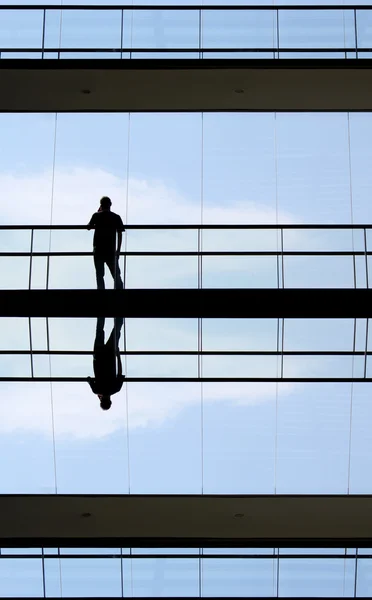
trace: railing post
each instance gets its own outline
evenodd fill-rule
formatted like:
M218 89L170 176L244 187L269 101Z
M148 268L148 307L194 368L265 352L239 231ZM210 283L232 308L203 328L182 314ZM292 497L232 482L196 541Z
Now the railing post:
M33 242L34 230L32 227L31 232L30 251L30 256L29 275L29 291L31 288L32 272L32 268L33 250Z
M369 281L368 256L367 251L368 253L367 246L367 237L366 228L364 228L364 239L365 255L365 259L366 279L366 284L367 290L369 287Z

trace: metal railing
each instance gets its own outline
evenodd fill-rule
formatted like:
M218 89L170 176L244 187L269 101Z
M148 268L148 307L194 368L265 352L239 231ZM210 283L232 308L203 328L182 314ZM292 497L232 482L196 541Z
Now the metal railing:
M49 597L56 584L56 572L62 573L64 585L75 598L97 591L97 585L119 597L133 597L138 589L137 597L175 597L182 592L184 598L199 597L226 598L232 595L243 598L254 597L273 597L288 597L295 591L297 597L321 596L340 597L342 592L345 597L366 597L369 593L369 563L371 559L370 549L356 548L332 548L328 550L320 544L318 550L309 548L294 550L283 548L242 548L238 551L227 548L183 548L172 550L161 548L152 548L150 552L143 548L104 548L76 550L72 548L11 549L1 547L0 560L3 574L2 597L19 596L19 579L13 576L16 568L25 595L35 595L35 589L39 589L40 597Z
M372 6L279 6L165 6L161 5L155 6L54 6L2 5L0 9L0 58L108 58L131 59L141 58L156 59L260 58L264 59L305 58L340 58L344 59L367 58L372 57L372 36L371 32Z
M324 225L314 224L210 225L126 225L124 249L120 254L120 265L123 275L124 288L275 288L279 289L316 287L324 289L335 288L369 288L372 238L372 224L351 225L341 224ZM80 243L86 250L52 250L56 246L73 248L77 242L70 232L88 229L82 225L0 225L0 258L5 274L0 285L4 289L91 289L95 288L91 243L92 234L87 232L84 242L80 237ZM33 279L34 261L44 258L44 285L35 285ZM182 243L182 249L164 250L158 247L180 246L176 234L190 233L190 238ZM23 278L16 277L15 270L18 266L14 259L28 259L27 270L23 262ZM46 230L50 233L44 241L44 250L35 250L41 244L35 239L37 232ZM13 241L12 236L15 231L29 233L29 239L24 238L21 242ZM57 259L69 259L68 270L64 274L58 273L64 263L52 264ZM54 236L57 231L66 232L65 240L57 242ZM154 251L146 249L152 240L155 247ZM12 287L7 282L7 275L14 279ZM254 250L255 243L261 249ZM17 242L22 248L16 249ZM76 260L85 258L82 263ZM168 259L174 259L171 265Z
M169 265L162 269L162 261L175 258L173 286L182 288L185 277L189 281L189 272L180 276L179 261L192 259L193 284L196 289L231 286L231 270L234 274L237 287L259 287L268 280L260 261L270 261L270 282L273 289L298 287L299 277L303 288L312 282L303 261L314 260L312 272L325 289L332 287L334 277L346 287L368 289L370 279L369 273L372 253L368 248L372 240L372 225L265 224L259 225L127 225L122 256L125 287L130 288L130 271L136 271L139 282L145 283L149 273L139 262L132 269L131 260L156 260L149 271L159 273L158 287L169 287L169 277L162 278ZM199 317L194 349L131 348L126 336L127 323L125 321L120 356L125 358L125 381L167 382L223 381L248 382L291 382L308 381L317 382L372 382L370 367L372 352L369 340L369 319L349 319L352 330L350 345L335 349L332 345L315 348L288 346L285 334L286 318L277 318L272 346L264 350L253 346L209 347L205 344L204 319ZM33 289L33 271L35 260L44 260L45 289L51 289L50 276L60 283L63 259L80 259L84 261L74 274L74 262L65 271L67 283L81 285L81 279L86 275L94 285L94 269L91 251L34 251L38 233L47 234L44 243L52 247L57 231L67 236L61 245L70 246L79 242L75 235L81 230L87 246L91 244L92 233L86 232L86 226L2 225L0 229L0 247L29 243L28 251L2 250L0 256L3 268L3 282L10 273L18 290L21 286L17 261L24 261L24 289ZM33 340L33 318L28 317L28 343L8 350L4 346L0 353L0 381L85 381L92 367L94 327L92 331L92 339L80 345L81 350L58 350L58 340L50 341L50 318L45 318L45 342L42 350ZM178 243L175 233L191 235L186 241L194 248L183 250L142 250L141 244L161 246ZM29 360L16 375L3 372L2 361L26 355ZM36 361L42 356L49 356L51 371L45 374ZM76 371L74 361L77 356L86 361L81 371ZM230 244L240 245L241 249L226 251L218 248ZM268 250L245 250L244 245L253 246L268 247ZM12 236L20 233L26 236L20 240ZM61 261L56 267L52 261L57 258ZM230 262L227 266L220 263L227 258ZM286 263L295 259L295 267ZM153 368L157 358L164 358ZM319 359L314 367L309 361ZM286 249L295 246L306 249ZM209 260L215 261L211 270ZM132 245L138 249L128 250Z

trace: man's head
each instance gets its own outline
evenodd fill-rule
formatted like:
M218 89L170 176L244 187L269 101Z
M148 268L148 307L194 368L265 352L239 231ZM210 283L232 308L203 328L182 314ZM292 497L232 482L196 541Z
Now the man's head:
M100 400L100 406L102 410L108 410L110 409L112 404L110 396L98 395L98 396Z
M105 196L101 198L100 203L101 210L110 210L111 205L112 203L110 198L106 196Z

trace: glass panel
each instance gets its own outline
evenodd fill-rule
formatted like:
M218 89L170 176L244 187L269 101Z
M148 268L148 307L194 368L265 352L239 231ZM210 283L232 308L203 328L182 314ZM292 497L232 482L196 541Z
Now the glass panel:
M202 319L203 350L206 351L235 351L275 351L277 348L277 319Z
M144 319L125 319L126 335L126 349L129 351L157 351L162 350L171 351L196 351L198 347L198 323L197 319Z
M199 595L199 559L184 559L180 560L172 559L155 559L138 559L129 561L124 558L124 596L128 596L131 589L133 597L177 597L182 596L195 597ZM130 568L131 576L131 588L129 585L130 579L126 575Z
M47 269L47 257L33 257L32 262L31 289L46 289Z
M0 289L29 289L29 273L30 257L0 257L0 270L2 274L1 280Z
M276 118L278 186L278 200L280 214L284 222L319 223L334 223L337 214L337 223L350 223L350 193L348 128L347 113L277 113Z
M259 48L272 49L277 47L276 30L277 32L276 15L275 11L235 10L212 10L203 12L202 31L202 48ZM235 53L230 56L235 58Z
M197 288L198 284L198 260L196 256L186 257L179 256L151 257L141 257L131 256L127 258L126 282L125 287L130 288Z
M208 252L230 252L234 251L243 252L278 252L278 232L274 229L249 229L249 224L247 229L206 229L202 230L203 239L202 242L203 251Z
M146 229L140 230L127 230L127 252L197 252L198 230L196 229L187 230L173 229L169 230L163 229L156 230Z
M357 10L356 14L357 32L358 48L362 48L370 49L372 45L372 12L369 10Z
M31 248L31 230L0 230L0 252L30 252ZM5 256L4 258L1 260L5 260Z
M60 563L63 588L63 596L68 597L104 597L105 595L111 597L122 597L121 576L121 563L120 559L78 559L80 560L62 558ZM58 585L58 571L54 568L50 569L50 565L55 562L49 558L46 562L46 587L52 590Z
M140 494L201 493L201 408L200 384L188 383L128 383L128 408L129 412L128 423L130 434L130 457L131 493ZM177 592L182 594L180 588Z
M170 377L194 378L198 376L198 356L169 356L161 355L159 356L129 356L126 360L126 377Z
M322 384L312 383L311 385L285 384L279 386L277 437L277 494L346 494L348 487L348 467L350 424L350 384Z
M353 377L358 375L355 371L355 366L352 356L336 356L332 357L318 356L286 356L284 359L283 378L340 378L340 379ZM359 367L359 375L361 370Z
M106 10L64 10L63 15L61 37L61 48L121 48L121 11Z
M88 223L93 213L98 210L100 197L109 196L112 201L112 210L121 215L125 224L126 218L126 190L127 140L129 115L116 113L63 113L58 116L55 181L54 188L53 224L83 224ZM52 243L53 251L92 251L93 231L75 231L53 232ZM89 276L89 287L96 287L93 257L86 257L85 267ZM76 274L76 267L72 258L71 270ZM109 274L106 281L110 286L109 279ZM78 277L85 276L80 272ZM66 259L62 259L65 266ZM57 280L55 287L59 287ZM81 34L77 28L77 33Z
M322 49L333 48L355 47L354 24L352 11L336 10L300 10L281 10L279 13L279 48L318 48Z
M52 173L55 114L40 114L2 113L0 117L1 142L0 147L0 183L1 197L7 200L2 203L2 222L17 224L46 224L50 223L51 207ZM30 247L28 242L23 249L29 253ZM27 235L30 240L30 233L18 235Z
M325 597L334 597L341 596L345 597L354 595L354 579L355 559L304 559L292 560L281 559L279 563L279 595L286 597L300 596Z
M58 472L58 493L95 494L128 493L128 465L126 432L127 426L124 390L111 396L112 405L110 410L101 411L100 399L93 394L87 381L86 383L53 383L53 394L56 448L56 457Z
M125 28L128 32L124 38L124 47L160 49L169 48L190 48L194 49L199 47L199 11L184 11L180 10L176 11L158 10L154 11L148 10L132 11L132 27ZM127 24L129 15L125 14Z
M39 318L31 317L32 346L33 350L47 350L47 337L46 318Z
M235 559L231 560L215 559L203 559L202 584L203 596L211 596L217 597L221 596L238 597L257 597L264 596L269 597L275 595L276 585L276 561L268 559Z
M249 257L233 256L227 257L219 256L215 257L209 256L203 257L202 276L202 288L277 288L277 260L275 256L263 257Z
M225 356L203 356L202 363L202 371L203 377L232 378L274 378L278 376L277 356Z
M326 256L318 257L305 256L299 257L285 256L284 261L284 283L286 288L354 288L354 268L352 256Z
M372 388L372 383L356 383L353 387L353 405L351 443L350 482L350 494L370 494L372 491L372 486L370 478L365 476L372 468L372 433L368 425L372 416L372 405L370 401Z
M94 289L97 287L93 259L93 257L84 257L80 256L72 257L51 256L50 260L49 279L49 289ZM106 287L110 289L114 287L113 280L106 267Z
M0 329L2 333L0 337L0 350L28 350L30 346L29 343L29 325L28 318L12 317L0 317Z
M372 114L368 113L350 113L349 117L350 121L350 140L351 150L352 172L353 206L353 214L355 223L370 223L372 220L372 207L370 201L372 190L372 175L371 170L367 167L372 159L372 149L369 143L372 133ZM369 235L369 240L368 249L372 248ZM372 18L372 13L367 21Z
M30 356L25 355L17 356L2 354L0 356L0 377L23 377L31 377L31 367Z
M86 350L93 350L96 331L96 320L88 318L81 319L63 318L48 318L49 325L50 347L51 350L77 351ZM112 319L107 319L107 323L105 324L105 328L108 332L112 323Z
M46 383L38 383L32 382L31 384L23 383L0 383L0 389L2 401L0 405L0 494L46 494L55 493L55 477L53 457L53 444L51 406L50 385Z
M248 384L220 383L204 383L203 388L203 454L204 494L259 494L274 493L275 445L275 409L276 389L275 384L267 383Z
M5 48L41 48L42 44L43 14L43 10L2 10L0 22L0 47Z
M275 114L269 113L204 113L203 120L203 223L239 224L287 222L289 217L281 212L276 213L275 168ZM236 240L240 240L238 249L232 233L228 232L203 231L203 249L232 250L276 250L276 233L265 231L237 234ZM214 244L214 248L209 248L209 242L212 238ZM245 245L239 245L243 237Z
M310 351L353 351L354 323L354 319L286 319L284 326L284 350L289 351L303 350Z
M128 223L153 224L182 223L186 224L200 223L201 215L201 183L202 119L200 113L150 113L146 114L133 113L130 118L131 126L130 149L129 196ZM179 262L177 268L183 268L183 262Z
M42 561L37 559L22 559L0 559L0 596L5 597L43 597Z

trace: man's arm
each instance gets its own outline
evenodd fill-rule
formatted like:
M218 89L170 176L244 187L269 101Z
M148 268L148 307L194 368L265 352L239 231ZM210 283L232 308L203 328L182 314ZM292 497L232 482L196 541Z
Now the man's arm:
M87 380L91 388L93 393L95 394L99 393L96 390L96 382L94 378L88 377Z
M118 373L118 377L121 378L122 376L122 364L121 360L120 351L121 350L117 349L117 359Z
M118 231L118 239L117 252L118 257L119 255L121 250L122 240L122 232L120 231Z
M93 214L91 218L89 224L88 222L87 229L89 230L93 228L95 228L95 214Z

